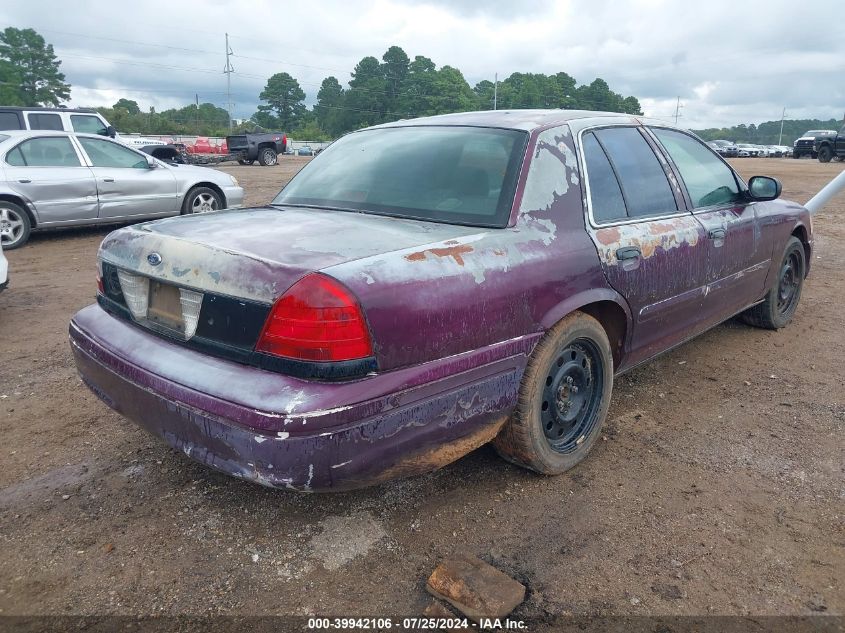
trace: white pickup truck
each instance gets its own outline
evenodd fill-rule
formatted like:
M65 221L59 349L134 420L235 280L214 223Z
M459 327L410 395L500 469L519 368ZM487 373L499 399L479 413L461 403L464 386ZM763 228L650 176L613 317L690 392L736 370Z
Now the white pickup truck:
M0 132L7 130L51 130L95 134L111 137L122 143L163 160L173 159L179 151L173 146L159 140L147 138L137 135L119 135L114 127L97 111L90 109L53 108L0 106Z

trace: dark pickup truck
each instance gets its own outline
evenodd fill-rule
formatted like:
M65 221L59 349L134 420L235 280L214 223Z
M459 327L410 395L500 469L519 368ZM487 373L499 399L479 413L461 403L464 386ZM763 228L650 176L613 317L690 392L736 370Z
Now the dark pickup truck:
M796 140L793 145L793 158L798 159L804 156L809 155L812 159L818 158L814 146L817 138L829 135L836 135L835 130L809 130L801 137Z
M271 166L277 164L277 156L285 152L287 144L287 139L285 134L278 132L276 133L250 133L227 136L226 141L230 157L236 160L243 165L251 165L257 160L262 166Z
M819 161L825 163L830 162L832 159L845 160L845 124L838 133L820 135L815 138L813 146L813 151L817 156Z

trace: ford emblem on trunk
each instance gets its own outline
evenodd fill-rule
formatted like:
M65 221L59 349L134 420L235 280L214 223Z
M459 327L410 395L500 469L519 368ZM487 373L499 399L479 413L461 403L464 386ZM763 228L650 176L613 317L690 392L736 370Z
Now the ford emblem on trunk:
M155 252L151 252L153 253L148 254L147 259L148 263L153 266L158 266L162 261L161 255Z

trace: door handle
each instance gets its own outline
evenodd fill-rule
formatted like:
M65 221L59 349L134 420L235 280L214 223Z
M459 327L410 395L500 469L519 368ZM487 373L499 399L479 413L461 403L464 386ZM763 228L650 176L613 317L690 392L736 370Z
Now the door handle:
M110 182L108 183L114 182L114 178L103 178L104 182Z
M726 236L726 230L721 228L717 229L711 229L708 233L708 238L715 240L724 239Z
M633 246L630 246L621 248L616 251L616 256L619 261L626 260L636 259L641 257L641 251L639 247Z
M31 180L29 179L19 179L19 182L22 183L26 184L31 183Z

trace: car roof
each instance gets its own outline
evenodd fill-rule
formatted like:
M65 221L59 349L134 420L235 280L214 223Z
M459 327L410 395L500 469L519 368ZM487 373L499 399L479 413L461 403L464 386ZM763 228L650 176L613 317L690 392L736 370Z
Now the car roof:
M512 109L510 110L493 110L455 113L400 120L371 127L365 129L376 129L394 127L425 126L469 126L514 129L529 131L548 126L576 120L593 119L599 120L613 118L617 119L627 117L632 123L658 123L663 126L672 127L664 122L650 119L637 115L609 112L577 110L547 109Z
M77 137L99 139L117 143L122 146L133 149L126 145L121 144L110 138L101 135L88 133L79 133L67 131L51 130L10 130L6 131L0 130L0 137L9 137L0 139L0 142L4 145L20 142L23 139L39 137L68 137L73 136Z
M28 107L16 106L0 106L0 111L37 112L73 112L80 113L98 114L94 108L55 108L39 106Z
M60 130L0 130L0 134L14 138L28 137L33 136L69 136L86 137L113 140L102 135L87 133L76 132Z

